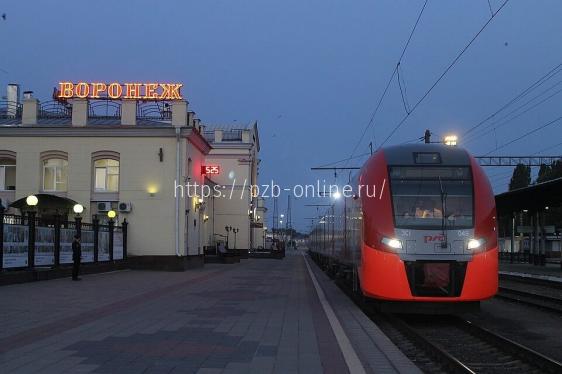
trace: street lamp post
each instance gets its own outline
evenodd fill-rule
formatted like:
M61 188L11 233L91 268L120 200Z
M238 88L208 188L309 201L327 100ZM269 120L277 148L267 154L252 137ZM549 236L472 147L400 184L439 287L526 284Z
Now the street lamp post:
M28 225L29 229L28 234L28 267L33 269L35 260L35 220L36 212L35 210L38 203L38 198L34 195L29 195L26 199L26 203L30 209L28 212Z
M81 213L83 212L84 208L81 204L76 204L73 206L73 210L76 215L75 216L75 227L76 233L80 238L81 236L81 219L82 221Z
M229 247L229 233L232 229L232 227L230 226L225 226L225 231L227 232L226 239L226 246L228 250Z
M114 258L114 227L115 223L114 218L115 218L117 214L114 210L109 210L111 211L108 211L107 215L109 219L108 225L109 233L109 258L110 262L113 262Z
M237 245L236 246L237 239L236 241L237 237L237 232L238 234L239 230L238 228L232 228L232 230L234 234L234 249L236 249Z

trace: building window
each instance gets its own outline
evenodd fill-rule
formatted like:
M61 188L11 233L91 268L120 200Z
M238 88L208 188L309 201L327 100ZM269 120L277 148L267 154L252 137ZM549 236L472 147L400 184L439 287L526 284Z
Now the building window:
M16 182L16 164L15 160L11 159L0 159L0 191L8 191L15 190Z
M112 159L101 159L94 161L94 188L96 192L118 192L119 188L119 161Z
M51 158L43 161L43 191L67 191L68 167L68 161L64 159L55 158Z

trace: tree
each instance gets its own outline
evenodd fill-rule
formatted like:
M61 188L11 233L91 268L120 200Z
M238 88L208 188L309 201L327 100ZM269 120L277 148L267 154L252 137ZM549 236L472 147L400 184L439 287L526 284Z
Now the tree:
M551 173L550 180L562 177L562 160L558 160L554 162L553 162L551 166L552 171Z
M552 169L551 165L541 164L536 181L534 182L537 183L541 183L547 181L551 179Z
M518 164L515 168L511 179L509 185L509 189L510 191L515 189L527 187L531 182L531 168L523 164Z
M549 165L541 164L538 175L535 183L539 183L544 182L562 177L562 160L558 160Z

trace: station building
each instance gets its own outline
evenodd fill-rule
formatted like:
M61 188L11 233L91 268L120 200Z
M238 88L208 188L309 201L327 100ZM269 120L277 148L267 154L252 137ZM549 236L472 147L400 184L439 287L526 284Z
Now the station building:
M117 87L113 84L94 83L87 91L65 91L63 85L52 101L41 102L27 91L20 102L17 85L9 85L7 100L0 103L0 197L3 206L13 213L26 213L25 198L30 195L38 196L37 213L45 219L55 214L71 219L75 216L71 208L77 203L84 206L83 218L86 223L94 214L103 220L109 210L117 212L117 221L128 220L128 252L131 263L139 267L178 270L203 265L204 246L212 246L225 235L225 226L237 228L237 248L252 249L251 220L252 197L247 191L245 200L204 196L201 189L189 194L179 194L176 186L188 183L213 186L227 181L224 175L240 175L256 181L259 146L257 124L240 132L242 138L221 148L221 140L211 139L194 112L188 111L188 102L181 97L178 84L168 90L172 97L165 97L166 87L161 88L154 84ZM114 86L113 97L95 95L96 84L107 88ZM203 172L208 164L217 165L222 172L211 175ZM139 95L143 87L145 96ZM154 97L145 97L152 92Z
M263 245L263 226L266 210L263 199L259 198L259 193L250 191L250 186L258 186L259 153L260 149L258 127L257 122L244 125L205 125L202 133L211 146L210 150L206 157L206 165L215 165L220 168L218 173L212 176L212 182L225 187L223 196L214 198L213 204L215 211L214 217L215 237L228 240L229 248L235 248L246 252L250 249L257 249ZM237 231L235 236L230 227Z

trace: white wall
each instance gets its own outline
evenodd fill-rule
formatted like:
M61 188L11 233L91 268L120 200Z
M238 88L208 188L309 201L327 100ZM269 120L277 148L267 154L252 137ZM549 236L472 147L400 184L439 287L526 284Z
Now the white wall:
M41 192L41 170L40 153L51 149L68 152L68 190L65 196L85 206L84 221L89 222L91 216L95 211L95 205L91 204L90 197L92 189L92 152L103 150L120 152L120 178L119 201L132 202L133 208L130 213L119 213L119 222L125 218L129 221L128 250L131 255L175 255L175 208L174 191L176 148L176 139L172 137L62 137L9 137L0 138L0 149L17 152L16 199ZM181 142L181 155L186 155L201 162L202 153L194 147L187 146L185 137ZM194 230L190 235L189 254L196 254L198 250L198 230ZM185 229L185 217L180 208L180 231ZM160 162L158 154L160 147L164 153L163 162ZM152 198L149 194L149 188L153 188L157 191ZM180 248L185 248L184 237L182 234ZM186 170L183 164L181 171Z

